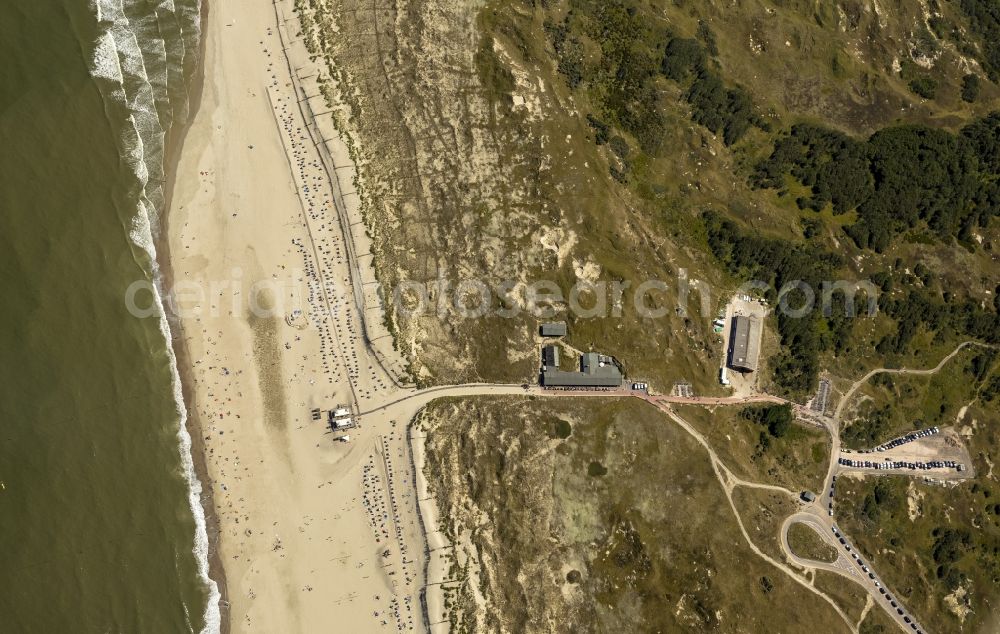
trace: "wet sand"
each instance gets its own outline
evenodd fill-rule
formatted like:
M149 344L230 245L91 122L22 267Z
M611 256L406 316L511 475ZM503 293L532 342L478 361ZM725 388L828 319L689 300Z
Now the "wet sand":
M182 336L182 325L175 319L171 319L172 345L176 359L185 405L189 412L188 419L192 459L198 480L203 484L209 481L205 452L195 409L192 405L193 381L188 360L189 352ZM198 64L191 84L189 98L190 119L182 125L177 125L171 128L165 143L165 159L164 210L170 210L175 189L179 159L191 126L191 121L199 109L205 80L204 65ZM228 615L228 593L224 569L218 547L219 524L210 490L206 487L202 489L201 502L204 509L209 551L209 575L217 585L220 595L220 634L228 634L230 630ZM170 260L169 213L164 213L161 219L162 233L156 237L156 249L161 280L164 288L173 288L173 271ZM203 25L208 23L211 7L209 1L205 0L201 3L201 21ZM199 56L202 61L205 57L205 37L199 42Z

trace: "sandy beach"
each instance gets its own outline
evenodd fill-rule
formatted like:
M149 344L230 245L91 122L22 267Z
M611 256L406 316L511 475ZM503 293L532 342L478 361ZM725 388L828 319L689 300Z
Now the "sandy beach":
M202 99L181 150L167 227L175 311L180 315L192 414L206 456L206 488L212 492L220 534L216 553L226 572L229 625L234 632L317 631L412 631L421 629L419 598L423 543L416 514L405 429L416 402L357 417L348 442L338 442L326 421L326 411L342 405L357 412L373 409L397 391L399 361L365 346L360 308L352 285L362 269L352 267L353 242L345 240L341 214L350 213L353 173L344 146L331 141L323 157L314 143L307 125L283 49L284 36L293 70L309 61L282 29L291 4L214 2L204 25L205 53ZM317 95L316 86L302 85L305 94Z
M226 592L222 612L232 632L399 631L447 630L441 592L448 570L438 554L428 565L425 523L436 550L447 545L437 530L434 505L419 471L422 464L421 434L412 435L417 461L412 454L408 426L420 409L434 398L526 393L520 385L478 384L417 389L407 384L403 360L393 353L392 340L381 320L368 239L357 206L354 166L332 120L304 45L292 35L299 32L289 3L260 1L251 4L213 3L204 26L205 47L204 76L200 104L181 149L167 226L173 310L179 317L190 415L205 457L204 484L212 499L219 535L213 557L223 565ZM329 410L348 408L355 426L334 433L326 418Z

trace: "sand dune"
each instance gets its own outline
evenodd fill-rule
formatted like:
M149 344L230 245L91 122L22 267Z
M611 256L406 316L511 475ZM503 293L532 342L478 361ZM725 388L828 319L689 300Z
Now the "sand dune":
M325 410L342 404L369 411L396 393L400 361L380 352L377 358L364 344L362 322L352 284L361 271L353 270L336 208L342 188L352 190L353 171L342 145L333 140L322 158L310 136L282 48L283 11L291 15L290 3L261 2L213 4L205 26L206 48L204 95L181 153L168 226L174 289L188 359L192 414L201 431L207 462L206 484L214 498L220 532L219 554L227 577L230 625L235 632L412 631L422 629L419 613L423 543L416 514L405 428L417 403L360 416L349 443L337 442L326 423ZM288 38L293 69L309 64L300 46ZM339 182L331 182L323 158L334 161ZM324 411L319 421L312 417L314 407ZM316 94L315 86L302 85L307 94Z

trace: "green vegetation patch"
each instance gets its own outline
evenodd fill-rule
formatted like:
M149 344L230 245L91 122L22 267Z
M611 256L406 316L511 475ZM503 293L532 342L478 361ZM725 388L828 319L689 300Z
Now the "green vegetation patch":
M835 214L857 209L859 219L845 230L859 247L882 251L887 249L896 237L916 227L925 225L941 238L955 238L970 245L973 227L985 227L993 217L1000 215L1000 193L995 182L998 176L996 147L1000 115L992 114L967 126L957 135L942 129L911 125L889 127L875 133L866 141L856 140L842 133L819 126L805 124L793 126L788 133L777 140L769 157L758 164L752 181L757 187L783 188L783 174L790 174L800 183L811 189L811 196L798 198L799 207L819 211L826 203L832 203ZM921 90L928 91L930 86L914 81Z
M996 457L1000 421L996 413L978 409L970 414L976 422L969 439L977 468L986 468L975 480L952 486L928 485L920 480L894 476L862 479L847 477L838 479L839 523L865 557L871 560L891 591L898 595L931 631L982 631L991 621L1000 583L1000 484L987 467Z
M718 53L711 30L704 22L698 30L701 40L675 37L644 3L623 0L574 0L560 21L547 17L544 27L557 58L557 68L569 87L584 94L601 109L599 114L588 116L598 132L598 145L607 139L609 127L614 126L634 136L643 152L654 156L660 153L667 125L660 81L668 79L680 84L693 120L721 137L727 146L736 143L752 128L769 129L769 125L757 112L748 92L743 87L728 85L712 67L709 57Z
M782 438L787 435L794 419L794 415L790 404L785 403L780 405L770 405L748 406L742 409L740 413L742 418L756 423L765 427L772 438Z
M814 573L814 587L826 594L855 622L860 619L867 601L868 594L864 588L855 581L847 579L839 574L817 569ZM883 612L876 604L871 611Z
M809 526L799 522L795 522L789 526L788 535L788 544L793 553L800 557L822 562L831 563L837 560L838 556L837 550L817 535L816 531Z
M485 398L467 400L447 399L429 404L421 420L428 433L426 470L448 535L464 531L488 567L477 589L486 599L484 606L472 608L471 576L463 581L461 568L452 605L458 622L471 622L473 608L489 630L550 631L554 622L560 631L598 632L665 631L751 631L812 632L817 618L832 632L849 630L829 606L749 550L705 450L686 432L656 408L634 400ZM554 417L572 422L573 434L553 449L545 419ZM587 466L595 461L608 468L603 478L588 477ZM811 610L786 610L786 606L808 604ZM483 514L495 520L483 525ZM769 505L777 513L789 510Z
M765 425L748 420L737 407L719 407L712 410L695 406L677 406L676 411L705 437L727 467L743 480L778 485L797 491L821 489L828 462L830 442L826 433L813 427L793 423L779 436L774 436Z
M867 449L914 430L935 426L943 426L955 423L958 412L964 406L988 393L994 379L989 378L997 363L997 352L991 349L972 346L966 348L933 375L905 375L886 373L874 375L857 398L863 399L853 420L842 431L841 436L845 446L852 449Z

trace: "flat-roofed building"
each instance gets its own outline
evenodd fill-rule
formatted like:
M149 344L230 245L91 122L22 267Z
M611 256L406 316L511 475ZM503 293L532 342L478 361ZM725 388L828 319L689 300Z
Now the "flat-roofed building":
M729 368L745 371L753 371L757 370L761 333L761 325L759 319L755 316L746 316L738 315L733 318L729 341Z
M621 372L611 357L606 356L595 353L585 353L581 359L581 371L575 372L566 372L552 366L543 367L542 384L548 387L605 387L614 388L621 387L623 380Z
M580 372L568 372L552 369L548 369L543 375L543 385L547 387L600 387L617 388L622 386L622 378L619 374L617 377L608 375L606 376L601 375L597 376L587 375Z
M548 345L543 347L542 352L542 364L544 367L555 368L559 368L559 348L554 345Z
M561 337L567 335L567 326L565 322L550 322L541 324L540 331L541 336L546 337Z

